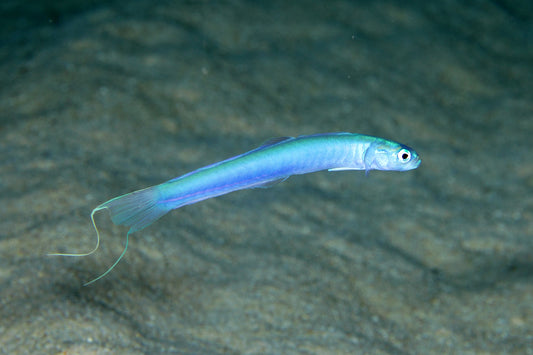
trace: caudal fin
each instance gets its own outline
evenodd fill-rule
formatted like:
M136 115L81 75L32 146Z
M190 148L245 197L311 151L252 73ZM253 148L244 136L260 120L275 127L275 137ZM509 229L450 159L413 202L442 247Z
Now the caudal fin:
M96 278L84 284L86 286L100 279L105 276L115 267L125 254L128 246L129 234L141 230L160 218L170 210L158 203L158 186L148 188L117 197L98 206L91 212L91 217L97 236L97 245L93 252L98 248L99 242L99 232L94 221L94 213L103 209L107 209L114 224L119 225L125 225L130 227L126 236L126 240L124 250L114 263L102 274Z
M171 209L158 203L159 194L157 185L155 186L114 198L96 207L91 214L91 219L96 233L97 239L95 248L91 251L87 253L54 253L48 255L71 256L86 256L92 254L98 249L100 242L100 235L95 223L94 218L95 213L101 210L107 209L114 224L119 225L125 225L130 227L126 236L126 240L123 252L111 266L102 274L96 278L84 284L84 286L88 285L100 279L105 276L115 267L125 254L128 246L129 234L141 230L160 218Z
M160 218L170 210L165 206L158 203L159 194L157 185L144 189L140 190L117 197L106 202L95 208L95 210L100 210L107 209L114 224L130 226L129 234L138 231L148 226Z

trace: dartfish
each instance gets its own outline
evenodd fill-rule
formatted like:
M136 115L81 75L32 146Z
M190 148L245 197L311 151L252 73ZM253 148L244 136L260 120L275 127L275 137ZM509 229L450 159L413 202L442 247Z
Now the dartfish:
M173 209L239 190L253 188L268 187L285 180L290 176L315 172L323 170L335 171L350 170L380 170L403 171L415 169L420 165L421 160L414 150L402 144L381 138L361 134L343 133L328 133L294 137L283 137L270 140L259 147L243 154L209 165L163 183L114 198L96 207L90 215L97 235L96 247L91 252L82 254L53 254L57 255L76 256L88 255L97 250L99 243L99 233L94 222L94 212L107 209L114 224L130 227L126 237L126 244L123 252L113 265L103 274L86 284L91 283L106 275L120 260L126 252L129 234L143 229Z

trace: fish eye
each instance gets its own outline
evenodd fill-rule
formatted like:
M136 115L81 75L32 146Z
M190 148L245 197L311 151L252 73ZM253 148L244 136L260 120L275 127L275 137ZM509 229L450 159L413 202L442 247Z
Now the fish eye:
M411 152L408 150L404 148L399 151L397 155L399 160L404 163L407 163L411 158Z

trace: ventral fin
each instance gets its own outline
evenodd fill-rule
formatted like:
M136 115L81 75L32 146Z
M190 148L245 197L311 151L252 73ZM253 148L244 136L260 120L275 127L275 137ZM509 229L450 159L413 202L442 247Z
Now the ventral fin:
M253 187L254 188L268 188L280 183L288 179L290 177L288 176L269 181Z

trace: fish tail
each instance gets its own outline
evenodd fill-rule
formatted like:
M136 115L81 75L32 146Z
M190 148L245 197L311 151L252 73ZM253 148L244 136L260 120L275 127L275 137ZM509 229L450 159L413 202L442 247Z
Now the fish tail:
M114 224L119 225L130 226L129 234L143 229L157 220L170 211L168 207L163 204L158 203L159 199L159 190L158 185L140 190L117 197L106 202L95 208L95 211L106 209L109 211L110 217Z
M100 234L95 222L94 217L95 213L101 210L108 209L112 222L117 225L125 225L130 227L126 237L126 241L123 251L117 259L106 271L96 278L84 284L86 286L104 277L115 267L125 254L128 246L129 239L129 235L146 227L167 213L171 209L164 204L158 203L159 197L158 185L148 188L123 195L110 200L98 206L92 211L91 216L92 223L96 233L97 238L95 247L89 253L52 253L47 255L66 256L78 257L91 255L99 248L100 242Z
M119 262L125 254L128 246L129 239L129 235L146 227L167 213L170 209L158 203L159 195L159 191L157 185L149 188L143 189L114 198L96 207L91 214L91 219L97 235L97 241L96 248L90 253L93 253L98 247L100 238L99 233L94 220L94 214L101 210L108 209L112 222L117 225L125 225L130 227L126 236L126 240L124 248L121 254L116 260L106 271L96 278L84 284L86 286L106 276Z

